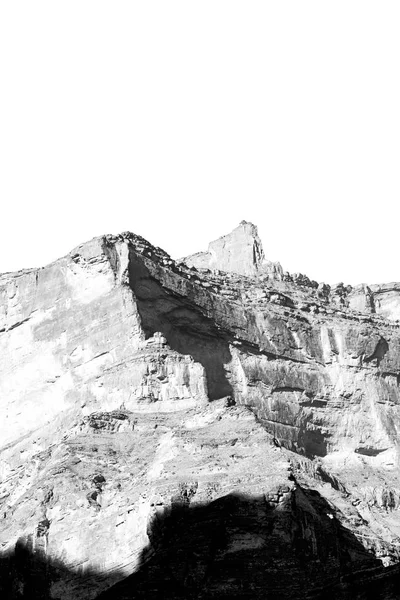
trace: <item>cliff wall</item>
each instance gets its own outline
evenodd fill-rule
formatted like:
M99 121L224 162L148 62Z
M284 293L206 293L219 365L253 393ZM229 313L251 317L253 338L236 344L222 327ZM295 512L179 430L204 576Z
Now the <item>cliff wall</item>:
M42 598L93 598L116 582L122 581L111 593L124 597L158 597L166 575L160 565L170 564L174 574L170 597L239 597L245 587L250 597L309 598L326 597L361 598L365 586L385 581L381 598L390 598L400 558L399 519L400 336L395 287L333 288L263 266L264 254L253 225L242 223L226 240L212 246L216 263L175 262L164 252L132 233L97 238L74 249L69 255L44 268L0 276L0 410L2 426L0 442L0 550L8 567L0 584L10 597L28 597L35 582L44 580ZM171 523L182 510L181 521L193 533L171 538ZM18 547L42 562L33 561L29 574L15 558ZM250 570L238 579L234 564L244 560ZM189 558L201 536L201 559ZM224 519L217 546L211 532ZM294 585L285 586L277 571L287 573ZM199 524L205 520L211 524L202 538Z

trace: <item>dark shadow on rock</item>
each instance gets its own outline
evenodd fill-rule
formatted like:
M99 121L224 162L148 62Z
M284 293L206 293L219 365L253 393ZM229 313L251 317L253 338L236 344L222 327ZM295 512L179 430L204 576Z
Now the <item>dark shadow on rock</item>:
M185 355L192 355L194 360L202 364L206 372L209 398L212 400L233 394L232 387L226 375L225 367L232 359L227 341L223 339L221 332L216 326L212 319L203 314L200 309L185 296L180 296L166 290L163 286L150 272L143 261L133 251L130 258L129 273L130 286L135 296L139 313L146 338L150 337L156 332L161 332L166 338L171 349Z
M34 544L32 534L19 539L15 545L14 549L0 556L0 600L59 600L63 598L77 598L81 599L92 598L103 589L108 588L121 579L123 575L117 572L112 573L104 573L93 570L87 570L83 573L69 568L60 561L49 559L46 555L44 544L44 538L36 538Z
M400 566L384 569L376 558L364 548L350 531L342 527L326 500L318 492L297 487L295 491L281 493L278 500L273 495L252 497L239 494L231 494L206 504L190 504L187 498L178 495L168 507L157 506L148 526L149 546L143 550L140 566L135 573L123 579L121 573L108 574L94 571L74 572L60 562L47 560L43 538L36 538L34 548L31 535L19 540L13 552L0 558L0 600L51 600L71 598L106 600L204 600L208 599L297 600L397 600L400 596ZM96 597L96 590L106 589Z
M369 363L374 360L379 368L380 364L389 350L389 345L387 341L382 337L381 337L378 342L372 355L363 359L365 363Z
M300 426L296 425L293 418L293 424L285 423L283 416L282 421L274 420L269 420L264 417L265 413L260 416L257 410L257 406L249 406L255 414L258 421L265 429L269 433L275 438L280 445L293 452L311 459L326 456L328 447L329 434L325 433L319 428L308 427L308 423L312 421L312 414L303 416Z
M304 449L304 455L310 458L326 456L327 452L329 436L320 429L312 429L307 427L307 423L304 419L299 429L298 444L300 448Z
M150 545L142 552L142 564L138 571L101 594L97 600L195 600L217 599L310 600L394 600L400 598L400 571L398 566L384 569L374 555L368 552L350 531L342 527L326 500L315 491L298 488L277 503L269 502L264 495L257 497L231 494L207 504L196 505L178 502L155 513L148 530Z

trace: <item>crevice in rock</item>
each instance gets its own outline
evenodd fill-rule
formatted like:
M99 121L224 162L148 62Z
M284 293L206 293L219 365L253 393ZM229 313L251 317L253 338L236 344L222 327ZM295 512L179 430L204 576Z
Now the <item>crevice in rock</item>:
M282 392L296 392L301 394L305 392L304 388L299 387L283 386L277 386L272 389L272 394Z
M7 328L6 327L6 331L10 331L29 321L30 320L30 316L26 318L14 323Z
M360 454L366 456L370 456L374 457L379 455L380 453L384 452L389 448L379 449L371 447L359 447L355 449L355 453Z
M116 280L120 269L120 258L115 243L113 243L105 237L102 244L103 250L107 257L109 261L112 271L113 271L115 280Z
M316 470L316 476L320 478L324 483L329 483L332 487L334 489L342 493L347 494L349 493L345 487L338 478L330 473L319 464Z
M381 337L378 342L373 353L369 356L364 358L364 363L369 363L375 359L378 367L386 354L389 350L389 344L385 339Z
M233 394L233 388L227 377L225 365L229 364L232 359L228 342L224 337L223 333L210 318L203 314L198 307L190 304L187 298L181 297L166 290L152 275L142 260L132 250L130 254L129 275L131 288L134 294L146 339L153 336L155 332L161 332L166 338L171 349L185 355L191 355L195 361L202 364L206 373L209 399L213 400Z

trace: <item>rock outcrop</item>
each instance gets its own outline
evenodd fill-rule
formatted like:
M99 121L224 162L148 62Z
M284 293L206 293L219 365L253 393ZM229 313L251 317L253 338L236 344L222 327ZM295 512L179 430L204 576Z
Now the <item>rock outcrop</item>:
M283 271L280 264L266 260L261 241L259 237L257 227L249 222L243 221L229 234L221 237L210 243L207 252L200 252L182 259L186 265L201 269L222 270L220 271L231 272L247 276L253 276L262 271L267 274L276 279L282 279L283 275Z
M132 233L96 238L45 268L0 275L0 412L2 425L0 443L0 591L5 598L57 598L61 600L101 598L342 598L397 598L400 572L400 488L399 465L400 394L400 329L396 318L398 285L349 287L319 284L302 275L290 275L266 263L255 226L243 221L233 233L210 244L209 251L177 263L165 253Z
M400 283L390 283L388 284L367 286L365 285L358 286L352 290L348 298L349 306L362 311L381 315L390 320L400 321Z

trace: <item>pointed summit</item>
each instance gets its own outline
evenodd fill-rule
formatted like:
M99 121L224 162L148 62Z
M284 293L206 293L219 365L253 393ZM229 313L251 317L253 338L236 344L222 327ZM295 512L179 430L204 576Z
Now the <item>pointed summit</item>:
M265 266L270 263L266 261L261 241L258 235L258 231L256 226L250 222L243 220L232 232L213 241L209 245L207 252L201 252L188 256L182 260L189 266L200 268L217 269L222 271L233 272L247 276L254 276Z

